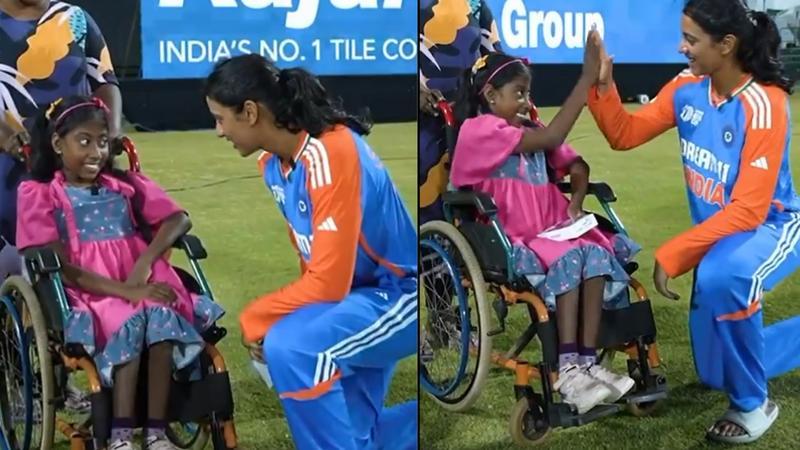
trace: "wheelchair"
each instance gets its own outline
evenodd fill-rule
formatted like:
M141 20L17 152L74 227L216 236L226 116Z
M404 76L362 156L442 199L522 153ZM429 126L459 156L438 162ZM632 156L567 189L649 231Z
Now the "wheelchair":
M48 248L33 248L25 251L23 257L27 277L11 276L4 280L0 289L0 448L16 450L48 450L52 448L56 429L68 439L71 450L98 450L106 448L111 426L111 390L102 386L94 362L81 345L64 343L64 331L70 308L61 277L61 263L56 253ZM237 448L237 439L233 420L233 397L225 361L215 346L228 332L215 324L202 334L206 344L200 359L200 380L190 382L188 370L178 373L172 380L169 404L167 438L179 449L196 450L204 449L211 440L213 450L228 450ZM199 262L208 256L199 238L186 234L176 241L172 248L184 250L193 274L175 266L183 283L190 292L214 299ZM85 371L90 391L91 413L85 417L56 413L64 407L68 376L76 370ZM147 375L138 377L137 418L140 427L144 425ZM131 171L140 171L139 159L132 143L126 139L124 145ZM141 370L146 370L145 358Z
M631 277L628 289L614 300L615 309L603 309L598 362L609 368L617 353L627 355L627 371L636 383L632 390L615 404L602 404L580 416L569 405L555 400L553 385L557 379L558 337L555 314L550 312L524 276L516 274L512 254L512 246L497 217L497 208L490 196L484 193L463 190L446 192L443 197L446 220L424 223L420 230L421 293L425 298L425 308L421 310L421 329L419 359L420 384L435 402L444 409L456 412L467 410L477 401L492 366L510 370L515 376L513 391L516 401L510 413L510 431L513 441L519 445L535 445L544 442L552 429L579 426L627 409L635 416L648 416L667 395L666 377L656 371L660 366L656 337L656 326L647 292L639 282ZM506 322L510 306L523 305L531 322L506 352L493 351L493 338L506 331ZM613 191L606 183L590 183L589 194L596 197L608 218L596 215L600 228L615 233L628 234L610 205L617 200ZM448 103L442 102L438 105L445 122L448 148L452 156L455 140L454 118ZM540 341L541 361L527 361L520 356L535 337ZM637 270L638 265L633 261L624 268L630 276ZM561 192L570 193L570 183L560 183ZM538 389L533 388L535 379L539 381ZM538 118L533 107L532 120ZM496 316L496 325L492 323L492 315Z

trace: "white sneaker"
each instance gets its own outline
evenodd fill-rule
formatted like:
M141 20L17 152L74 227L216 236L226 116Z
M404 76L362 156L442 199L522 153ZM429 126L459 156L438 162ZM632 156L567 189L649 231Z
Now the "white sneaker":
M611 393L605 400L610 403L616 402L635 386L635 381L628 376L615 374L604 367L599 365L591 365L584 370L593 378L601 382L608 388Z
M583 414L590 410L602 402L611 395L610 389L603 383L589 376L587 372L581 369L576 365L573 364L560 368L558 380L553 386L561 395L564 402L573 405L577 410L579 414Z
M132 442L131 441L127 441L117 440L112 443L108 448L110 450L136 450L136 448Z
M165 438L160 438L156 436L151 435L146 437L145 442L144 448L147 450L177 450L177 448Z

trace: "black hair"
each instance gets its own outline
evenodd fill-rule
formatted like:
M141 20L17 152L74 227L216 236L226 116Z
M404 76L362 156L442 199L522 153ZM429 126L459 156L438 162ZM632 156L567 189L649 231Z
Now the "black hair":
M460 80L455 105L455 113L457 122L459 126L468 118L476 117L483 109L489 109L485 97L482 93L486 87L487 83L496 89L500 88L518 77L530 74L527 64L520 60L520 64L506 64L512 61L520 59L500 52L492 52L483 57L471 68L464 70ZM489 80L491 75L504 64L506 65Z
M688 0L685 4L683 13L695 22L718 43L728 34L738 37L739 47L736 56L744 71L748 72L758 81L765 84L778 86L791 95L793 88L793 81L786 75L778 53L781 40L776 24L765 12L749 10L740 0Z
M29 165L32 180L43 182L50 182L54 177L55 173L63 168L61 157L55 151L52 144L52 137L54 133L62 138L82 124L92 121L101 121L108 127L108 114L104 106L98 101L89 97L81 96L72 96L58 100L53 104L40 110L36 116L30 128L31 142L31 149ZM143 199L138 189L131 200L131 207L137 229L148 242L152 239L152 231L142 214ZM134 186L126 171L116 168L114 164L115 156L121 152L110 149L105 164L101 171L107 173L125 183ZM67 112L70 108L83 103L91 103L89 106L75 108Z
M204 92L205 96L227 107L232 108L238 113L242 111L245 101L249 100L260 103L267 107L274 116L278 126L294 133L304 130L316 137L338 124L345 125L362 135L368 134L372 125L368 112L355 116L347 113L341 105L341 99L331 97L317 77L301 68L278 69L274 63L257 54L249 54L234 57L217 63L213 70L206 80Z

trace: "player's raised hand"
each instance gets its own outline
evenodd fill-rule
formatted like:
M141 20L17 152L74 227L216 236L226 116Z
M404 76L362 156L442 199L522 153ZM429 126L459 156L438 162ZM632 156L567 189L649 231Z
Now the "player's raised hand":
M605 90L613 83L613 78L612 74L613 68L613 55L609 55L602 39L600 37L600 66L598 84L598 89Z

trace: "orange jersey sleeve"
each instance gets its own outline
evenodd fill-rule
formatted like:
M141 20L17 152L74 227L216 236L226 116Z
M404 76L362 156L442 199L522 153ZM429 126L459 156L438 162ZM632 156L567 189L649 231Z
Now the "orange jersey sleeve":
M312 140L307 151L315 152L314 158L300 158L307 169L307 186L311 201L313 232L313 240L311 246L311 258L299 279L250 303L241 314L240 323L245 341L253 342L263 338L268 330L278 319L308 304L340 301L349 293L354 273L362 218L360 200L361 180L358 153L352 137L346 128L340 127L333 132L326 134L320 141Z
M596 122L612 149L619 150L628 150L643 144L676 125L673 103L673 97L676 89L686 83L699 80L688 73L682 72L666 84L660 91L656 98L633 113L627 112L622 104L616 85L613 85L601 96L596 86L591 87L588 98L589 109Z
M739 165L739 173L728 203L719 211L703 222L670 240L657 250L655 257L670 277L677 277L696 267L707 252L720 239L733 234L754 229L765 221L772 203L785 148L788 129L788 116L786 95L779 87L758 85L755 90L764 95L768 101L763 103L760 98L752 105L743 93L742 100L746 113L747 129ZM765 164L751 164L763 158L767 159Z

